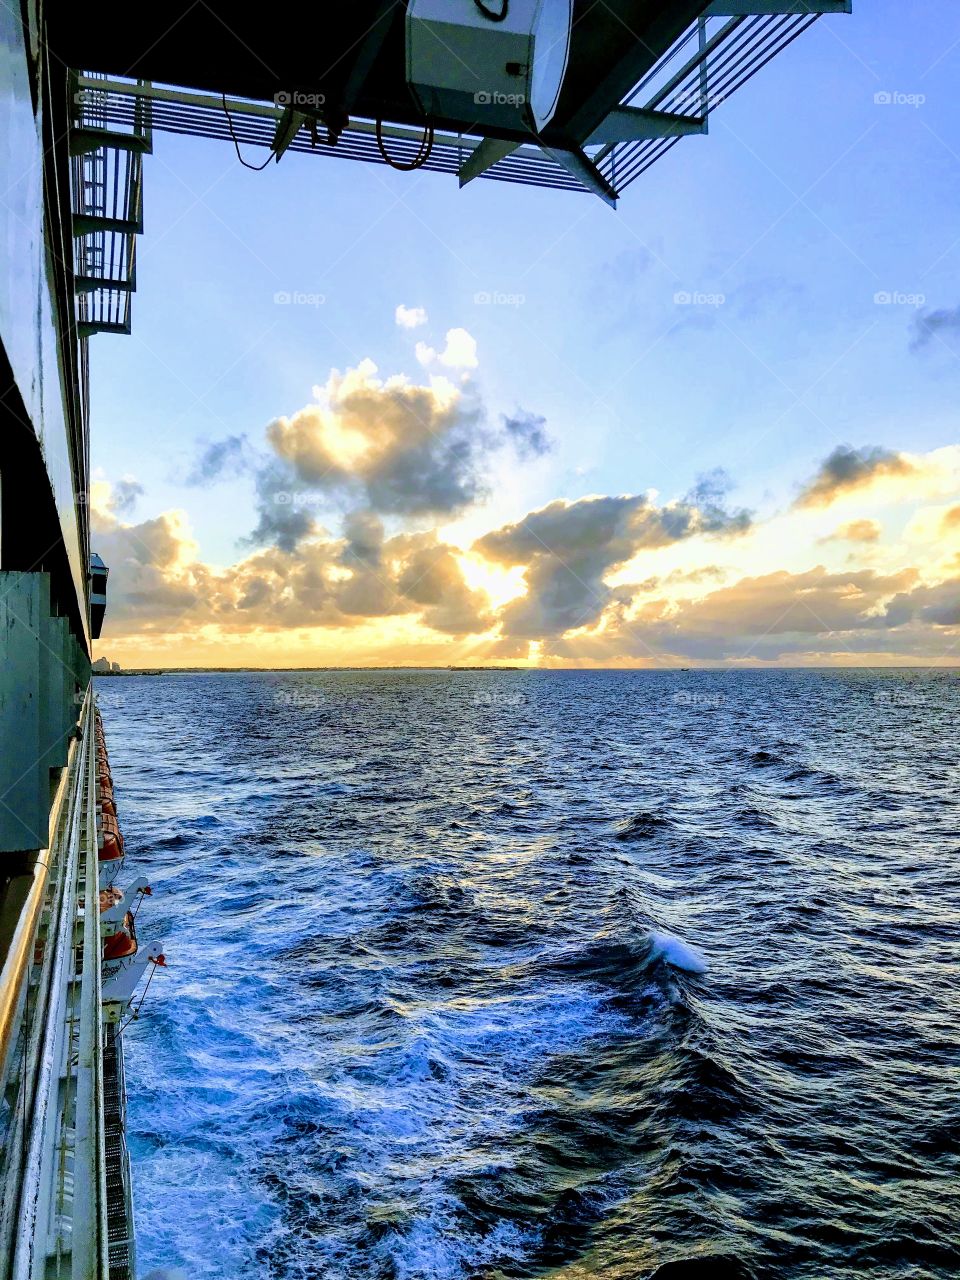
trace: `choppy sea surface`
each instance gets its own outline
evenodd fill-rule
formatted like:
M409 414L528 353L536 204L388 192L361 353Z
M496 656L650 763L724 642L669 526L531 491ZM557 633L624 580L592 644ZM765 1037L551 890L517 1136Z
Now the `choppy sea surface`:
M457 1280L551 1276L553 1280L947 1278L960 1273L960 820L958 816L960 679L947 671L456 672L412 671L174 675L97 681L129 857L121 882L145 870L155 891L137 917L142 937L163 937L168 960L125 1036L140 1273L173 1266L197 1280Z

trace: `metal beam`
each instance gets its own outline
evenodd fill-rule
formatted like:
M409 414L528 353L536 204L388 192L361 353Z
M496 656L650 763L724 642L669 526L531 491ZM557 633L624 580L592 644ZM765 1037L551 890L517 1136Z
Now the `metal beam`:
M70 154L75 157L104 147L137 152L141 154L150 154L152 150L151 140L143 135L87 126L77 126L70 130Z
M112 322L90 321L79 321L77 327L79 337L90 337L97 333L110 333L124 336L128 336L132 331L129 323L124 324Z
M398 7L397 0L379 0L374 18L368 27L357 54L344 90L341 105L343 112L349 116L390 30L390 22L385 20L393 15L393 11Z
M465 161L458 172L459 184L461 188L474 179L478 177L498 162L518 149L519 144L495 138L484 138L474 149Z
M277 123L273 141L271 147L278 162L296 136L307 119L305 114L287 106Z
M852 0L714 0L704 11L704 17L818 15L841 13L848 14L852 13Z
M136 290L136 283L135 278L125 279L115 279L84 275L76 275L75 280L75 287L78 292L92 292L100 290L116 290L122 292L132 292Z
M616 209L618 194L596 166L582 150L570 150L550 147L542 145L543 152L563 167L580 181L588 190L597 195L612 208Z
M73 216L73 232L75 236L84 236L101 232L135 235L142 234L143 228L142 219L123 219L87 214L75 214Z
M611 111L587 140L585 145L596 145L628 141L674 137L707 133L707 117L691 116L623 105Z

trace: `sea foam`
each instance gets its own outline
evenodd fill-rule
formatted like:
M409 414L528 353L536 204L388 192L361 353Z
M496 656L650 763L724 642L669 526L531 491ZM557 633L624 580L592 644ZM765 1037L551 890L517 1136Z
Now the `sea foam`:
M651 957L661 958L674 967L692 973L704 973L708 967L707 959L700 950L667 933L654 932L650 933Z

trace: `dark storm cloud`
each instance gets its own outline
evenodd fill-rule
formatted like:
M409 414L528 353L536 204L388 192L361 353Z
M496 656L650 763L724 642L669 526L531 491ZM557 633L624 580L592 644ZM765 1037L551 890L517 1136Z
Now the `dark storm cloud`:
M824 460L815 475L802 489L794 503L794 507L827 507L838 497L863 487L879 476L904 475L911 473L916 469L903 454L896 453L879 446L863 446L858 449L846 444L837 446Z
M343 527L345 543L342 559L346 567L353 568L357 562L368 567L378 567L381 561L384 538L383 522L372 511L357 511L351 513L345 518Z

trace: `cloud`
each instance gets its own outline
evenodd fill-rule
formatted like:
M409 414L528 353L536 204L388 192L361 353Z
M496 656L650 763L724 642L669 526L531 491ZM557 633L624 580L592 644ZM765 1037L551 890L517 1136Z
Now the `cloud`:
M664 546L700 534L721 536L742 533L750 523L746 512L726 513L718 505L715 489L704 510L686 500L657 508L645 495L587 497L571 503L560 499L514 523L484 535L473 548L491 561L508 566L525 565L526 596L508 604L501 615L503 634L533 639L557 635L595 623L609 605L623 599L629 588L611 589L604 580L607 573L633 559L639 552Z
M439 353L425 342L417 342L415 350L416 358L425 368L435 363L454 369L472 369L478 366L477 346L476 341L464 328L454 328L447 331L444 349Z
M250 447L245 435L229 435L220 440L210 442L200 449L185 479L185 483L190 486L204 487L224 478L241 474L251 465Z
M931 627L951 628L960 626L960 578L952 578L937 584L922 584L907 592L899 593L888 603L883 620L890 626L901 626L907 623L919 623Z
M183 512L170 512L137 524L125 524L102 507L94 517L95 542L110 570L107 633L189 631L213 625L227 632L264 628L271 631L301 627L321 628L350 627L365 619L409 618L430 630L451 637L482 633L494 624L487 596L466 584L457 549L445 543L432 531L386 537L382 523L373 512L354 512L345 520L343 537L315 534L289 550L275 544L217 572L199 560Z
M705 661L768 662L801 655L845 660L861 653L932 657L955 655L960 635L960 577L933 584L922 582L915 567L885 573L869 570L830 573L823 565L796 574L783 570L743 578L696 600L653 599L627 614L620 610L609 616L610 625L580 646L580 659L590 655L610 661L660 655ZM569 642L561 641L550 648L558 656L571 656Z
M916 469L913 463L903 454L890 451L879 446L864 446L856 449L848 445L838 445L823 461L814 477L803 488L793 504L796 508L827 507L840 497L865 487L881 476L904 476L914 474Z
M397 590L405 600L422 607L421 617L424 624L438 631L458 636L486 631L494 624L485 596L480 592L468 587L454 549L438 541L433 534L416 535L400 535L389 544L391 552L397 556L399 567L395 581Z
M836 528L833 532L818 539L819 543L823 544L835 541L847 541L859 543L874 543L879 540L881 533L881 526L876 520L868 519L859 519L844 523Z
M605 581L612 571L628 572L635 556L691 538L734 535L742 530L742 513L721 514L683 501L660 506L641 494L558 501L483 536L473 550L490 564L522 567L528 593L494 610L479 578L466 579L463 553L432 531L387 534L383 519L372 509L350 511L338 537L316 527L289 548L272 544L221 570L200 562L184 513L173 511L131 524L115 514L111 487L103 483L93 514L94 545L111 568L106 642L167 644L160 662L175 661L181 643L196 644L205 636L248 641L251 655L285 633L301 635L330 661L351 661L361 653L351 636L377 637L379 660L396 660L426 644L486 636L484 656L527 658L536 640L546 661L630 663L664 659L741 663L820 660L853 661L856 655L949 658L960 644L960 579L955 565L943 581L926 581L916 568L829 570L821 565L795 573L782 568L716 585L721 567L697 565L613 587ZM712 484L701 482L694 491L709 499ZM432 660L445 661L442 648L432 648ZM309 662L311 649L296 650ZM677 597L687 584L692 595Z
M314 492L298 478L296 470L284 460L272 459L262 465L255 478L258 516L257 524L244 542L248 545L274 544L284 551L291 552L314 531L317 499L325 495Z
M896 643L890 634L912 621L934 622L934 614L945 620L960 603L959 593L927 588L918 582L917 570L910 568L887 573L864 570L832 573L821 565L796 574L783 570L743 578L695 600L652 599L629 612L618 611L611 617L609 627L592 638L592 652L609 660L660 655L705 661L774 661L792 655L819 651L835 655L900 647L901 652L930 647L930 630L912 633Z
M506 437L512 444L521 459L525 459L544 456L552 449L552 443L546 431L546 419L541 416L521 410L511 415L501 415Z
M143 485L132 476L125 476L113 486L111 510L118 514L126 514L132 511L139 497L143 495L145 491Z
M720 466L699 476L695 485L686 495L683 502L663 510L681 513L684 536L687 531L686 520L691 513L695 513L698 532L727 535L745 532L751 523L750 513L742 509L732 513L727 509L726 498L734 486L727 472Z
M333 506L407 518L453 516L480 499L486 492L480 465L493 440L482 425L483 409L467 392L442 377L432 377L427 385L414 385L404 377L378 378L375 364L366 359L354 369L332 372L324 387L316 389L317 401L289 417L280 417L268 426L267 442L274 455L261 468L256 480L259 520L252 538L259 543L275 541L287 551L314 530L314 511Z
M741 580L684 606L670 627L687 638L709 636L725 641L739 637L748 644L753 637L780 634L829 634L876 626L875 617L884 599L916 581L914 569L884 575L868 570L832 573L819 566L804 572L794 574L783 570Z
M400 303L395 310L395 321L398 326L407 329L417 328L427 323L428 317L426 310L421 307L413 307L409 308Z
M909 349L918 352L929 346L943 335L949 337L960 333L960 306L956 307L931 311L925 309L918 312L912 321L912 337Z
M108 589L108 615L115 628L119 622L149 631L158 625L176 625L186 613L194 621L207 612L208 587L211 577L208 567L195 561L196 548L189 536L184 512L172 511L136 524L126 524L104 509L93 511L92 542L110 570Z

